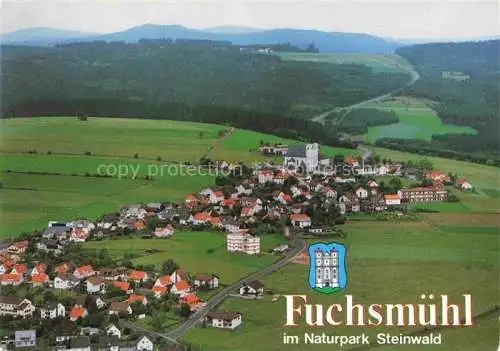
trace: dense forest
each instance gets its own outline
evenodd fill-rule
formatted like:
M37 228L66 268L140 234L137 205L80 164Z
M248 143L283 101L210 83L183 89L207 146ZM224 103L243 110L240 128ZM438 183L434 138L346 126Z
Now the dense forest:
M344 106L378 95L396 88L408 80L405 74L383 74L374 72L366 65L341 65L286 61L272 55L261 55L253 54L224 42L180 40L143 40L136 44L95 42L63 45L52 48L2 46L2 116L19 115L19 107L27 103L60 100L84 100L101 99L138 102L155 107L159 105L173 102L194 105L215 105L277 115L308 118L310 114L308 108Z
M421 77L415 84L401 93L432 100L437 103L432 106L437 112L439 117L446 123L470 126L478 131L478 135L444 135L434 136L432 141L424 145L418 141L405 142L407 148L411 143L414 148L425 148L465 154L489 155L493 158L498 158L499 152L499 104L500 88L499 81L500 73L499 40L478 42L426 44L400 48L396 52L410 61L420 73ZM386 140L377 143L388 147ZM399 143L390 143L395 148Z

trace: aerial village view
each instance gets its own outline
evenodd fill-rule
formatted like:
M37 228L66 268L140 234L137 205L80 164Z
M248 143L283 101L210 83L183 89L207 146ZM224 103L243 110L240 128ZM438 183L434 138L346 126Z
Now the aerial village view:
M361 35L345 22L342 32L318 23L317 30L302 29L303 11L310 9L321 23L323 8L317 4L272 5L298 22L296 28L278 20L270 28L231 17L229 22L242 26L222 26L215 19L220 8L226 16L243 11L267 12L257 4L170 4L176 16L161 21L167 3L125 4L117 13L119 4L60 2L60 7L8 0L2 17L23 18L22 13L45 13L17 24L10 18L2 30L2 105L0 161L0 350L144 351L335 350L494 350L498 345L498 265L499 203L498 104L499 40L463 34L407 35ZM69 26L80 17L90 19L95 11L135 20L122 23L123 31L104 24ZM436 298L433 306L444 314L434 324L402 309ZM383 322L363 324L363 307L373 304L404 307L388 311ZM336 324L333 317L358 306L357 325L348 318ZM438 6L440 11L469 12L467 2ZM207 26L190 29L179 25L181 13ZM328 308L325 317L305 311L310 305L339 308L335 315ZM68 19L48 19L65 8ZM490 13L487 0L481 10Z

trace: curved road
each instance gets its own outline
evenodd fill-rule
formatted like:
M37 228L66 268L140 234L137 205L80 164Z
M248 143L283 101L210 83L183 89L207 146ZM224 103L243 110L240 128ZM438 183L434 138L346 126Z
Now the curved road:
M291 262L296 255L305 248L306 244L304 240L297 236L293 236L293 243L294 247L290 249L286 256L271 265L266 267L259 271L255 272L240 280L231 284L211 297L204 307L194 313L175 329L167 333L163 334L167 339L174 340L181 338L192 328L196 326L206 315L211 310L224 301L225 298L229 295L236 292L243 283L247 283L256 280L261 279L277 271L290 262Z
M410 80L403 86L387 93L378 96L367 100L362 101L358 103L344 107L338 107L328 111L322 113L312 118L311 120L317 122L321 122L331 113L337 111L345 111L344 115L352 109L360 107L366 104L385 99L385 98L389 97L395 93L406 87L410 86L416 82L420 77L419 73L411 67L400 65L398 66L410 74Z

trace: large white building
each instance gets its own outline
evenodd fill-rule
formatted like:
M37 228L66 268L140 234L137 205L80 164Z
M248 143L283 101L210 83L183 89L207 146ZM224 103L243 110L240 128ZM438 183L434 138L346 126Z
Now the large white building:
M315 253L316 264L315 271L315 288L335 287L339 287L338 271L339 267L338 258L338 252L334 249L329 252L324 252L318 248Z
M260 254L260 236L253 236L247 233L229 233L226 238L227 242L227 250L230 252L243 252L250 255L255 254Z
M297 169L300 167L302 170L308 173L312 172L318 167L319 161L319 147L317 143L312 144L298 145L289 146L284 159L284 166L287 167L293 166Z

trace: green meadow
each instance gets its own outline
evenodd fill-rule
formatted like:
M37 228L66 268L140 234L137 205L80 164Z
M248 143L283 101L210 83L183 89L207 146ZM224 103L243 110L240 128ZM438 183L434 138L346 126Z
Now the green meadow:
M385 138L416 139L427 140L431 140L433 135L444 134L475 134L476 132L473 128L467 127L444 124L439 118L434 110L419 100L405 97L406 98L393 98L389 100L370 103L362 106L365 108L375 108L394 112L399 118L399 123L381 126L370 127L365 137L365 141L369 143L375 143L376 139ZM344 118L349 119L348 113Z
M196 162L205 154L219 136L218 132L228 128L216 125L163 120L131 119L101 118L90 118L85 122L78 121L75 117L42 117L9 119L0 121L2 133L1 150L5 152L26 152L30 150L35 150L39 153L46 153L81 154L88 152L99 155L110 156L131 157L136 154L142 157L155 159L160 156L163 160Z
M284 52L274 54L284 60L301 61L316 62L338 64L357 64L369 66L373 71L383 73L400 72L405 73L408 71L403 68L412 65L400 56L393 54L389 55L381 54L330 53L306 53Z
M169 259L173 259L181 267L191 274L200 273L213 273L219 275L220 283L226 285L239 279L259 269L266 267L279 258L279 256L266 252L282 243L284 239L273 235L261 236L261 254L257 256L231 253L227 252L225 234L216 232L176 232L173 237L166 239L121 238L116 240L94 241L83 244L83 249L107 249L111 256L118 259L122 258L126 253L135 255L134 263L146 265L157 265L160 269L162 263ZM146 254L146 249L160 250L156 253Z
M347 261L348 279L347 288L340 294L326 295L313 292L308 286L308 266L297 264L290 265L263 280L266 288L274 294L306 294L310 304L321 303L327 306L334 303L345 304L344 294L352 294L355 303L419 303L419 294L448 294L451 300L460 303L462 294L472 294L474 315L493 309L498 302L498 294L495 284L490 283L497 279L498 271L497 255L498 245L497 236L491 234L495 226L472 232L456 231L453 227L434 225L422 220L407 222L377 222L355 221L347 223L344 229L347 233L347 238L337 240L344 243L348 248ZM215 350L288 350L292 346L282 344L283 332L301 337L304 332L324 332L329 335L359 335L364 332L373 338L377 333L386 332L396 335L412 332L412 328L396 328L384 327L372 328L338 327L312 328L305 326L305 321L301 318L300 327L284 328L286 305L283 297L274 303L269 296L261 300L227 299L218 309L222 311L240 311L243 315L242 326L230 333L208 328L194 329L187 334L185 340L201 347L202 351ZM456 350L455 346L465 342L471 351L493 349L498 341L495 333L489 333L497 323L495 318L476 321L484 332L479 333L474 329L463 328L443 333L444 344L439 350ZM335 345L315 345L313 349L328 350L355 349L357 345L341 348ZM296 349L309 349L303 344ZM406 349L402 346L393 350Z

